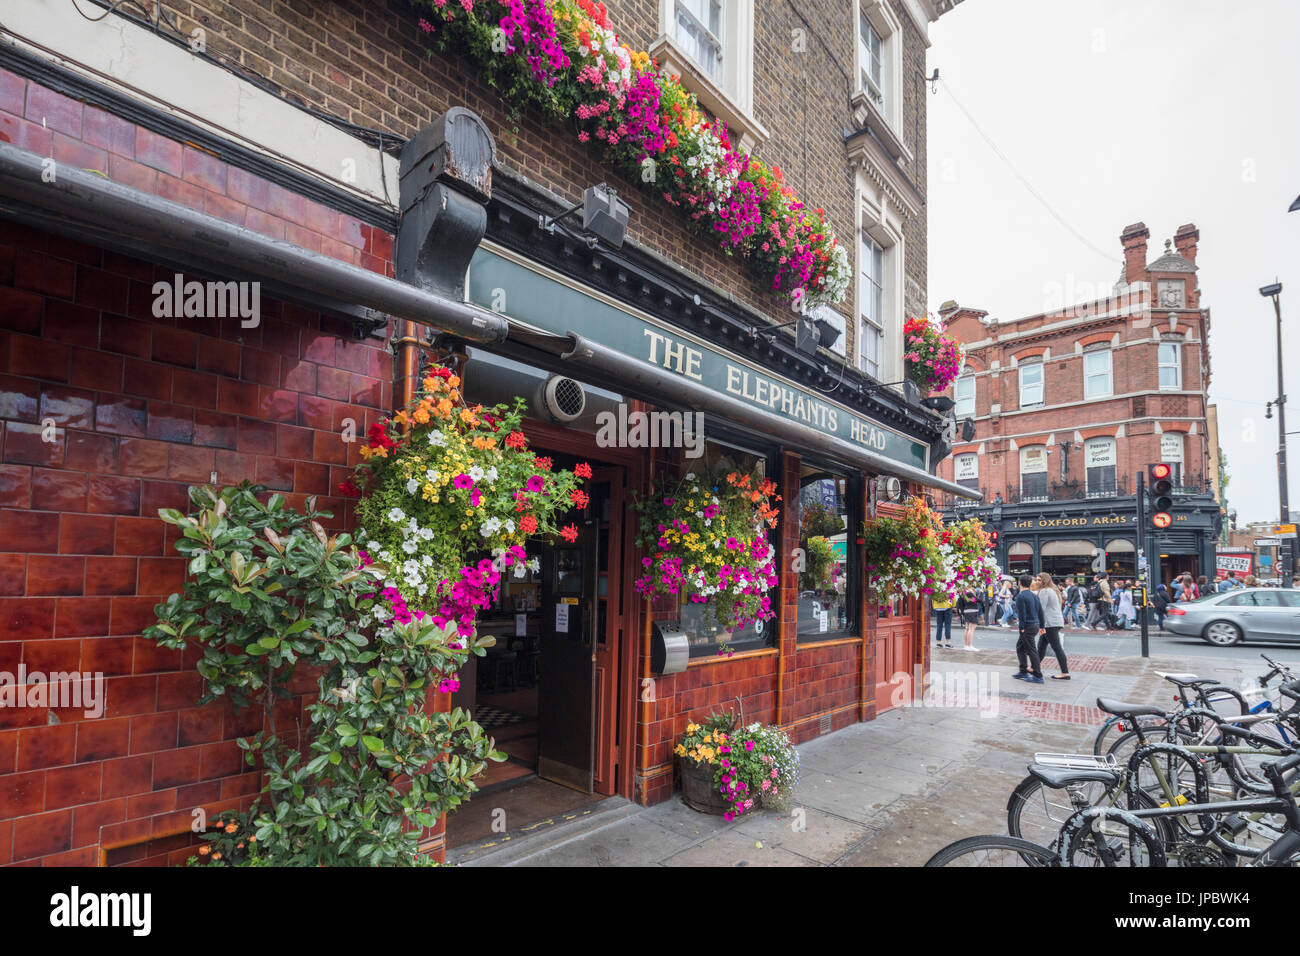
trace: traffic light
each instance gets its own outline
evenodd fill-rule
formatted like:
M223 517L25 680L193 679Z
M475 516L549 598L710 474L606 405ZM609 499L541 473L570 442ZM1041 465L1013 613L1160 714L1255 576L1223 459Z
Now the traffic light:
M988 533L991 544L995 546L997 545L1000 537L1000 532L996 530L992 530L988 532Z
M1147 485L1147 504L1152 526L1157 529L1167 529L1173 522L1173 497L1172 466L1166 463L1148 464Z

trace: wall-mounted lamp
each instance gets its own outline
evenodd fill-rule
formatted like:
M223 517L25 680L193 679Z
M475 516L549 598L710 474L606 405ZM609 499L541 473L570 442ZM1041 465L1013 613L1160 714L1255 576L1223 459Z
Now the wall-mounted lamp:
M557 222L578 211L582 210L583 230L590 234L587 238L588 248L594 248L599 238L614 248L621 248L624 241L629 217L629 206L618 198L616 190L602 183L585 189L582 203L576 204L555 217L539 216L539 227L552 233Z

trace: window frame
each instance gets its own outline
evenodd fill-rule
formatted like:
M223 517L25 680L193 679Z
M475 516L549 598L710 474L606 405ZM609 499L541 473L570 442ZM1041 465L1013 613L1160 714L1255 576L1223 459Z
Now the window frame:
M1090 399L1108 397L1114 395L1113 348L1108 344L1104 346L1087 349L1083 352L1084 400ZM1089 370L1089 359L1103 354L1106 358L1106 368L1104 373ZM1105 378L1105 391L1093 391L1091 382L1104 374Z
M673 40L692 60L696 67L700 69L716 83L720 85L724 84L726 79L725 71L727 64L726 46L727 26L727 5L724 0L698 0L703 4L711 7L716 6L718 10L719 31L715 33L708 25L702 22L697 14L688 7L689 0L673 0L672 5ZM689 19L696 30L700 31L714 46L717 52L714 63L715 68L711 70L695 56L693 52L684 46L679 34L680 18L684 15Z
M825 634L803 635L799 631L800 590L796 582L796 601L794 618L796 647L816 645L828 641L850 639L858 640L862 638L861 615L864 586L862 561L855 531L863 520L862 505L863 492L862 477L851 470L838 470L837 466L816 458L804 457L801 465L815 469L805 477L801 476L799 488L799 514L800 526L798 536L800 547L805 540L802 527L802 494L804 487L814 481L825 479L843 479L845 483L846 515L845 569L846 579L844 598L847 628L840 630L828 630Z
M1046 447L1045 443L1025 446L1018 449L1018 462L1020 495L1021 501L1043 501L1048 500L1048 473ZM1041 470L1025 471L1026 452L1039 449L1042 455L1042 462L1043 466ZM1026 476L1035 476L1035 482L1038 475L1042 475L1043 490L1041 495L1035 494L1027 494L1025 484Z
M964 366L954 386L954 397L955 403L954 414L956 418L973 417L976 413L976 377L973 369L968 366ZM969 385L969 396L962 396L962 385Z
M1182 390L1182 341L1173 339L1163 339L1158 343L1157 366L1158 378L1157 382L1159 390ZM1164 371L1168 368L1173 368L1175 380L1172 385L1166 385L1164 381ZM1167 346L1172 350L1174 359L1171 363L1164 360L1164 354Z
M1033 357L1017 364L1018 376L1018 395L1020 408L1037 407L1045 404L1045 364L1040 357ZM1038 371L1038 380L1034 383L1026 383L1025 370L1036 367ZM1038 391L1037 401L1026 401L1027 385L1031 388L1036 387Z
M1086 440L1084 450L1085 498L1115 497L1117 493L1118 463L1118 449L1117 438L1110 436L1099 436ZM1092 447L1109 445L1112 464L1094 467L1088 464ZM1106 470L1110 471L1109 481L1101 480L1101 488L1094 488L1093 473Z
M858 287L858 339L856 346L857 368L879 381L885 360L886 322L885 312L887 299L885 281L887 277L886 248L865 230L861 230L859 240ZM878 347L873 369L868 367L864 347L869 338L868 325L873 333ZM878 313L878 317L873 319L867 308L867 282L871 285L872 303ZM869 259L874 268L878 262L879 270L877 275L870 275L865 267Z

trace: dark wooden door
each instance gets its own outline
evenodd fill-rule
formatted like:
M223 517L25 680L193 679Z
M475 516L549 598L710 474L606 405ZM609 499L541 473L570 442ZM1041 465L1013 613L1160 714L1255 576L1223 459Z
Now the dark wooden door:
M611 795L616 792L618 740L618 682L623 615L621 581L622 583L625 509L624 498L626 475L624 468L598 468L587 483L591 504L588 518L595 528L597 569L594 607L596 618L594 653L595 741L594 768L594 787L596 792Z

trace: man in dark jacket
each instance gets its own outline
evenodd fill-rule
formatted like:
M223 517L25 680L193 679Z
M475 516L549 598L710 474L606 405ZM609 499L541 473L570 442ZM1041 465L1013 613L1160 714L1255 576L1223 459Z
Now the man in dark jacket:
M1016 679L1023 679L1030 683L1044 683L1037 648L1037 641L1044 628L1044 615L1037 595L1031 588L1033 581L1032 575L1025 574L1020 577L1020 589L1015 600L1015 613L1019 621L1019 638L1016 648L1019 672L1011 676ZM1026 671L1027 661L1031 669Z

